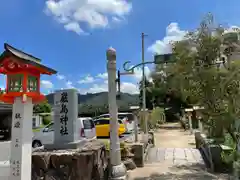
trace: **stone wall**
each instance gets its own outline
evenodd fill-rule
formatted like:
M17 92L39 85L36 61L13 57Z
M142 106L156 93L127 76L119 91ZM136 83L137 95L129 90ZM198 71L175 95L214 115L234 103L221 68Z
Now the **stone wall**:
M32 153L32 180L93 180L108 179L108 163L106 153L105 145L97 140L93 140L86 143L81 149L59 150L50 151L44 150L40 150Z

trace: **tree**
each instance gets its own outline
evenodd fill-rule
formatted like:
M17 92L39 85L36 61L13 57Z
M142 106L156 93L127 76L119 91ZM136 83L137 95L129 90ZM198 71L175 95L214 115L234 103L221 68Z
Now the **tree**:
M148 78L145 78L145 82L146 94L146 108L148 109L152 109L153 107L153 96L151 92L152 83L148 80L146 79ZM143 99L142 101L143 91L143 81L140 81L139 86L140 93L139 96L140 101L139 103L140 107L142 107L142 103Z
M49 105L47 101L45 101L39 104L34 105L33 110L34 113L50 113L51 112L51 108L50 103Z
M239 117L240 107L238 101L240 97L239 88L239 82L240 78L238 74L233 72L240 66L237 63L233 62L231 57L234 52L238 51L239 44L238 39L237 32L233 33L226 33L223 27L216 25L211 14L208 14L200 24L200 27L195 31L188 33L182 41L173 43L173 52L176 63L167 65L156 65L153 77L155 84L154 88L166 93L170 91L173 92L175 97L180 97L185 102L189 104L198 104L205 107L204 114L205 121L211 128L211 135L213 136L222 137L223 127L234 137L232 128L234 123ZM216 63L223 59L223 56L225 62L223 66Z

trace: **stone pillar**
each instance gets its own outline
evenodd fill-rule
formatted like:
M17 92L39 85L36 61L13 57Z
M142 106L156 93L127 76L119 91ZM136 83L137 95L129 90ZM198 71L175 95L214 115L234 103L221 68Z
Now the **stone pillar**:
M202 134L203 130L203 125L201 120L203 119L198 119L199 126L199 130Z
M134 114L134 130L135 138L135 142L138 142L138 119L136 114Z
M126 176L127 172L125 165L121 162L121 156L120 143L118 133L118 120L117 115L118 109L116 99L116 50L112 48L109 48L106 53L107 57L107 62L108 82L108 100L109 104L110 122L110 160L111 166L110 175L110 179L123 180L127 178Z
M12 139L11 144L10 165L10 173L9 180L31 180L31 165L32 143L32 122L33 108L32 99L27 97L26 102L23 103L21 97L16 97L13 105L12 122Z
M189 124L190 132L192 135L193 131L192 122L192 117L190 113L188 114Z
M60 90L55 92L54 99L54 144L46 145L45 146L46 149L74 149L80 147L83 143L87 142L84 140L80 141L78 137L79 137L79 133L80 133L77 125L78 111L78 97L77 90L75 89L67 89L65 90Z

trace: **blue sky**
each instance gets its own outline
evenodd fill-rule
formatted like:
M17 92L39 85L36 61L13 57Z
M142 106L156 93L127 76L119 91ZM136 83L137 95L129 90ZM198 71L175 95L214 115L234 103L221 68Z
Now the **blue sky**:
M240 1L234 0L229 1L223 0L199 0L197 1L183 0L184 1L174 0L163 1L157 0L62 0L9 0L1 3L0 10L0 51L3 52L3 43L6 42L13 46L42 59L42 63L54 68L58 71L58 75L49 77L44 75L42 78L42 92L47 93L62 88L69 88L73 87L79 89L79 93L107 91L106 76L106 49L111 46L117 50L117 67L122 69L122 64L128 60L135 64L141 61L141 32L145 32L148 36L145 41L146 60L152 60L153 53L164 53L170 51L169 40L179 40L183 37L187 30L191 30L197 27L202 17L209 12L213 13L217 21L225 26L239 26L240 22L239 17L239 13ZM122 78L122 91L132 93L136 93L138 90L137 83L141 77L141 72L139 68L135 75ZM4 81L2 76L0 82L0 86L4 87ZM146 71L148 75L151 67L147 67Z

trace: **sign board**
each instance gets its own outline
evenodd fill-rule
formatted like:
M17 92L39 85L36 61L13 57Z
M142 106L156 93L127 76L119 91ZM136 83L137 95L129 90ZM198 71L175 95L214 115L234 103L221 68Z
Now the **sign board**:
M197 106L193 106L193 110L203 110L204 108L205 107Z
M185 109L185 112L192 112L194 110L191 108L187 109Z
M154 56L154 63L157 64L172 63L176 62L177 61L173 58L173 54L171 53L167 54L157 55Z

